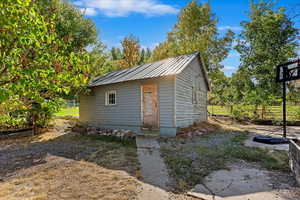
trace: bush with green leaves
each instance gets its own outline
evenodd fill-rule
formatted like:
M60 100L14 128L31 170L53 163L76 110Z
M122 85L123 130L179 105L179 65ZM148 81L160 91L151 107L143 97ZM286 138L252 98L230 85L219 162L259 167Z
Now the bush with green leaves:
M34 0L8 0L0 2L0 67L0 100L2 112L6 116L0 118L0 124L13 125L21 123L26 119L26 123L31 124L34 118L37 125L43 126L57 109L61 98L70 94L70 92L80 92L88 81L89 69L88 61L89 57L83 46L75 48L74 38L71 33L61 37L61 30L57 24L69 19L62 18L61 10L57 11L58 8L50 7L48 11L53 13L47 15L40 5ZM16 103L18 106L14 107Z
M259 117L259 116L256 111L256 109L252 108L254 106L240 105L236 105L238 106L234 106L232 110L232 115L235 119L240 120L249 120L258 119Z

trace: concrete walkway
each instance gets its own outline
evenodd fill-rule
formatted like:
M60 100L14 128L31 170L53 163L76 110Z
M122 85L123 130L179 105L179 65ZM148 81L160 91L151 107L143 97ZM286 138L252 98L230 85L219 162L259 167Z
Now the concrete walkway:
M254 136L250 137L249 139L245 140L244 145L247 146L252 147L256 147L268 149L272 149L279 150L288 151L289 149L289 144L276 144L270 145L272 144L266 144L253 141Z
M204 184L198 184L190 194L195 196L200 197L206 200L260 200L264 199L269 200L298 200L299 190L292 186L293 179L286 179L285 174L279 176L279 172L273 172L258 168L258 167L243 161L239 163L233 163L227 166L231 170L222 170L216 171L205 177ZM281 181L280 177L284 177ZM273 177L277 177L276 179Z
M261 125L250 124L248 125L235 124L232 126L234 126L241 129L249 131L249 133L256 135L262 135L278 137L282 137L283 132L282 127L283 126L279 126ZM300 126L287 126L287 138L299 138L300 140Z
M163 159L160 155L160 150L159 152L160 147L155 137L138 136L136 139L138 158L141 165L141 173L143 177L142 184L139 195L139 200L164 200L169 198L168 188L168 184L170 183L169 177L166 166Z
M282 138L282 127L280 126L257 125L250 124L252 125L237 125L235 126L239 128L248 131L252 136L252 137L245 141L244 146L264 148L288 151L289 149L289 144L280 144L274 145L266 144L255 142L253 141L253 137L257 135L260 135L269 136ZM288 126L287 129L287 138L296 138L300 139L300 127L298 126Z

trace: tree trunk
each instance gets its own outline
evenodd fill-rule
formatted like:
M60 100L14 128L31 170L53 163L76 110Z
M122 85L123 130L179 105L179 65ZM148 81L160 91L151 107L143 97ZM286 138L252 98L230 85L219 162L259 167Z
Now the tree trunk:
M33 135L36 135L38 132L38 126L37 122L39 118L39 113L40 107L41 105L39 103L35 102L32 103L31 114L32 125L33 131Z
M37 124L36 123L37 119L37 115L34 113L32 116L32 121L33 131L33 135L36 135L37 133Z

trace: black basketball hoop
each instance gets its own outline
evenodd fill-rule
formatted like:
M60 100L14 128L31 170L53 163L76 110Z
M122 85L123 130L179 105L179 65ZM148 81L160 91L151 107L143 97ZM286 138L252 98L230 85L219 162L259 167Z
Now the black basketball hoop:
M286 82L287 82L300 79L300 60L298 57L298 59L279 65L276 68L276 81L278 82L282 82L283 84L283 137L286 138Z
M276 68L277 72L276 81L279 82L286 82L294 80L300 79L300 59L296 59L298 60L291 61L277 66Z

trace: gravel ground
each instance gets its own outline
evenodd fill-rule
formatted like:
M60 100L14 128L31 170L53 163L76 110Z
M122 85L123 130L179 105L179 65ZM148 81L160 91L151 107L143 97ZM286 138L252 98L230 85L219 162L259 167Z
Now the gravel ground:
M147 191L153 194L158 191L155 197L162 199L177 200L199 200L199 198L195 198L182 194L176 194L153 184L147 184L148 177L141 177L140 166L137 156L137 150L135 146L126 144L125 146L116 142L96 140L92 138L68 131L75 123L71 120L65 120L61 119L56 121L53 129L43 134L37 136L15 139L10 139L0 140L0 200L21 200L26 199L37 200L68 199L72 200L77 199L91 200L89 199L102 200L131 200L138 199L140 193L146 190L147 199L151 198Z
M115 142L106 142L94 139L74 133L69 132L68 129L71 125L69 120L58 120L54 129L38 136L11 140L0 140L0 199L19 199L88 199L117 199L124 200L135 199L139 182L135 177L139 166L137 158L136 146L123 146Z
M216 186L215 190L217 191L224 187L221 185L230 182L234 175L238 176L237 171L244 170L246 174L249 172L249 180L255 178L255 174L251 174L252 171L268 175L266 182L271 185L271 190L282 190L276 195L287 196L289 200L298 200L300 193L299 189L295 188L296 182L289 169L287 158L287 154L285 151L265 150L260 150L256 148L246 147L243 144L246 139L252 135L242 131L220 130L216 132L188 138L183 138L179 137L173 138L162 138L159 140L163 157L167 165L169 173L173 182L173 188L180 190L189 191L199 184L207 182L212 183L211 186ZM255 179L253 182L249 182L250 185L235 184L234 187L235 191L247 191L247 187L254 187ZM256 199L263 199L265 194L272 195L264 188L258 188L259 184L256 189L263 192ZM237 180L244 181L243 177L236 177ZM206 178L213 175L212 180ZM214 176L215 172L218 176Z

